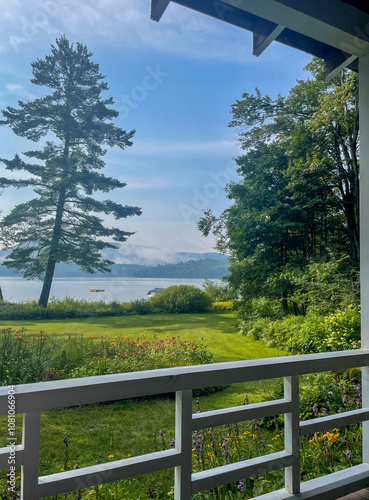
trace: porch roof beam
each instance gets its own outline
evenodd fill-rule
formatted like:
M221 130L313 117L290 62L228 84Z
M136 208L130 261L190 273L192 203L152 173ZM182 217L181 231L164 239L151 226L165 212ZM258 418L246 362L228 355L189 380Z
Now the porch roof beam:
M270 23L260 22L253 32L253 55L259 57L284 30L284 26L272 23Z
M355 61L357 60L357 57L343 52L339 52L330 58L326 58L324 61L324 72L325 80L329 81L339 74L343 70L351 65Z
M170 0L152 0L151 3L151 20L155 20L153 21L159 22L161 18L168 6L170 2Z
M280 25L339 50L359 57L369 52L369 44L365 35L365 29L369 21L369 16L363 12L357 11L358 24L352 27L354 8L338 2L330 0L323 2L316 0L309 0L309 2L297 0L221 0L230 7L239 9L276 24ZM331 9L339 10L341 15L346 14L346 18L338 22L339 16L332 14ZM347 20L347 25L343 23Z

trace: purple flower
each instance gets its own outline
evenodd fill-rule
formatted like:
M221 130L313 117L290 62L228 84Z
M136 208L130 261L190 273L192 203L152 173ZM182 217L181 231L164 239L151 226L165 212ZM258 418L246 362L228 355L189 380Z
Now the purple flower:
M246 493L246 488L243 482L241 481L239 481L239 483L237 487L240 491L242 493Z
M312 409L314 413L314 416L317 417L318 417L318 409L316 405L314 404Z
M194 442L193 442L195 450L197 462L198 467L200 464L200 454L202 442L202 437L203 436L199 435L196 441L196 433L192 436L195 436Z
M351 450L347 450L345 453L349 460L352 466L356 465L354 463L354 462L352 454L350 451Z
M262 435L260 435L260 440L262 445L264 449L266 448L266 444L264 439Z
M222 453L224 457L229 457L229 452L227 442L228 444L228 440L227 438L223 438L224 442L222 445L223 450Z

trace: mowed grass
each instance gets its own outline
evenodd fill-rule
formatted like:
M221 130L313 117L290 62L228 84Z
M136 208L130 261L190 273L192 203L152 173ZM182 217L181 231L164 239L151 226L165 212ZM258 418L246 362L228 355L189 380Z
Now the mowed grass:
M253 340L238 333L237 320L234 313L206 313L202 314L172 314L93 318L66 320L40 321L9 321L0 326L16 329L22 327L27 328L27 334L38 334L40 329L44 330L44 336L53 335L60 336L73 335L94 336L99 338L101 334L112 338L123 334L133 338L138 337L141 333L145 333L148 339L155 337L178 336L182 339L204 343L213 354L216 362L234 361L270 357L283 354L280 350L267 347L261 342Z
M56 473L65 468L65 446L63 442L64 433L68 433L68 459L67 468L73 468L77 464L81 467L147 453L169 447L169 442L174 436L174 398L169 396L165 399L160 399L120 401L109 405L63 409L43 412L42 419L40 474ZM42 321L8 322L2 326L9 326L15 329L22 327L27 328L27 334L37 334L41 328L45 337L53 335L64 337L71 335L113 338L122 335L134 338L144 333L148 339L156 337L162 338L174 336L204 344L213 353L215 362L233 361L271 357L286 354L276 349L268 348L262 343L243 336L237 330L237 319L233 313L208 313L200 314L134 316L80 319L69 322L64 320ZM247 393L250 403L270 398L270 393L275 387L276 381L262 383L258 382L237 384L228 387L223 391L198 398L201 411L241 405ZM147 498L146 491L151 488L169 491L173 478L173 471L164 471L160 473L128 481L126 485L127 497L120 493L120 498ZM3 446L6 433L5 421L1 421ZM159 432L163 430L164 444ZM198 410L194 399L194 412Z

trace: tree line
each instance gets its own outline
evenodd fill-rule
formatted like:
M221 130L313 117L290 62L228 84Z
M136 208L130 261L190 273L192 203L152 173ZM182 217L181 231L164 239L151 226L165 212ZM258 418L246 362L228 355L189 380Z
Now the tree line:
M246 299L261 297L282 299L284 306L295 291L297 282L312 263L338 261L337 272L358 278L352 271L360 268L359 213L359 132L358 79L356 73L346 70L328 84L324 79L323 62L314 58L305 68L310 74L305 80L299 80L286 96L279 95L274 99L256 89L252 94L246 93L231 106L232 118L229 126L238 130L238 140L244 152L236 160L240 181L229 184L225 189L232 205L219 216L207 210L197 224L205 236L214 233L217 238L217 249L230 256L229 284Z

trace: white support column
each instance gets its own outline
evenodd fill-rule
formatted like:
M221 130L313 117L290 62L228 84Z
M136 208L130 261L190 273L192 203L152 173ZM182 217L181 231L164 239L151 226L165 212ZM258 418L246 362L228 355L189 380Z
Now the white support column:
M369 55L359 58L359 102L360 124L360 264L361 286L361 336L362 348L369 349ZM362 387L363 407L369 408L369 367L362 367ZM363 462L369 463L369 422L363 422Z
M191 498L192 452L192 391L190 390L176 392L176 405L175 438L175 444L176 448L181 454L181 465L175 468L175 491L174 500L186 500Z
M292 407L291 412L284 414L285 449L285 451L293 456L293 464L290 466L285 468L285 488L289 494L300 493L300 441L299 418L299 376L284 377L284 398L292 402Z
M23 415L23 433L22 442L24 449L24 464L21 471L21 500L39 500L38 489L39 465L40 430L41 412L30 412Z

